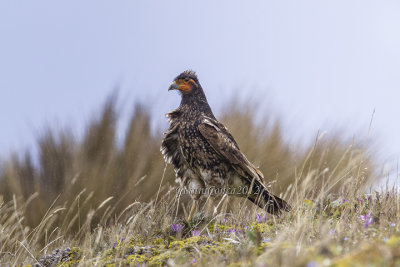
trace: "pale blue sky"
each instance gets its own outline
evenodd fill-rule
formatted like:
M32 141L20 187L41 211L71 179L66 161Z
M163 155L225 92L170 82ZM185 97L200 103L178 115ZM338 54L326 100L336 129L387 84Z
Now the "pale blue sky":
M347 135L364 135L367 131L372 112L376 110L370 134L378 139L382 157L396 160L400 154L400 1L337 0L333 1L157 1L77 1L0 1L0 126L0 156L6 156L12 149L33 148L34 140L47 124L55 127L72 126L78 131L99 109L100 105L115 87L119 86L124 118L128 116L135 101L142 101L152 108L155 120L162 121L165 113L179 104L179 96L166 90L175 75L188 68L196 70L212 107L217 110L235 94L246 95L258 100L285 120L289 139L310 141L318 131L345 128Z

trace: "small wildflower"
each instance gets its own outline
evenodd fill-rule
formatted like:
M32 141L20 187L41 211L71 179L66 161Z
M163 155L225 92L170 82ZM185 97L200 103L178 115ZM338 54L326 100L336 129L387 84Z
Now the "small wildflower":
M350 201L344 198L341 200L342 205L344 203L345 203Z
M365 201L361 198L359 198L358 201L361 206L364 202Z
M191 263L193 264L197 262L196 258L193 258L192 262Z
M391 223L390 225L391 227L395 227L397 225L395 223Z
M184 225L178 224L173 224L172 223L171 228L173 232L177 232L181 231L184 227Z
M224 224L227 222L226 218L223 218L222 221L223 225Z
M235 233L238 231L236 229L230 228L232 229L228 229L227 232L229 234Z
M345 236L347 237L344 237L344 241L348 241L349 237Z
M125 240L124 236L123 238L120 238L120 243L124 242Z
M385 243L390 239L386 237L382 239L384 243L385 241Z
M269 242L272 240L269 238L264 238L263 241L264 242L268 243Z
M329 232L329 234L333 236L336 235L336 230L332 229L330 229Z
M364 222L363 225L364 228L369 228L367 227L373 223L373 217L372 219L371 214L369 211L366 215L362 215L360 216L360 220Z
M306 265L306 267L316 267L319 265L314 261L309 261Z
M258 214L256 214L256 219L258 222L259 223L264 223L266 220L266 214L265 214L262 216Z
M192 234L193 237L200 236L201 231L198 230L194 230L193 229Z

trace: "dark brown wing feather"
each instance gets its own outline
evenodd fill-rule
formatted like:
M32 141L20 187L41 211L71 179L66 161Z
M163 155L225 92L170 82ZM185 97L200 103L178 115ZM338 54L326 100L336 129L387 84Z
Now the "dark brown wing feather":
M263 184L263 175L254 165L249 162L245 156L240 150L237 144L227 129L220 123L212 118L206 117L198 127L201 134L218 154L224 158L230 163L237 173L247 180L251 188L250 192L259 192L256 194L250 194L247 196L249 200L263 208L265 208L267 212L274 214L279 214L281 210L290 211L291 209L290 205L282 199L270 193Z
M248 160L245 156L240 150L236 142L225 126L212 118L206 117L203 121L198 127L201 134L205 138L215 151L216 153L220 155L231 163L233 168L242 176L247 179L252 179L254 178L262 182L263 182L263 174L251 163Z

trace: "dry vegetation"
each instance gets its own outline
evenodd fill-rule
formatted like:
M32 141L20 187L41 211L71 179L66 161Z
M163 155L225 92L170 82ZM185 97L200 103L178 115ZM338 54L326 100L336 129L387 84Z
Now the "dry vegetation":
M262 125L252 119L254 110L231 108L220 117L230 130L249 159L259 165L275 193L281 193L294 207L293 211L279 217L272 217L246 201L225 196L209 204L199 206L196 215L189 221L185 221L188 199L176 195L172 167L166 166L159 150L162 135L151 131L149 113L138 105L134 112L122 144L116 141L117 113L115 99L110 99L104 106L101 116L89 124L82 140L77 140L68 132L46 131L38 141L39 153L37 165L30 153L13 155L1 165L0 182L0 266L10 266L36 264L40 266L72 266L113 265L118 266L187 265L280 266L362 266L366 264L391 266L400 263L399 206L398 192L390 189L385 192L368 194L370 182L378 178L364 145L344 141L336 136L318 136L310 147L303 149L285 142L279 122L271 123L270 118L265 118Z

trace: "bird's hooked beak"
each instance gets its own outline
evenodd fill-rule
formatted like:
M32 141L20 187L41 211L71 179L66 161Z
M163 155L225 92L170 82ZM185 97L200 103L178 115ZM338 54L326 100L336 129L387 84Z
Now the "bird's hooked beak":
M168 91L173 90L179 90L179 86L176 82L175 80L170 86L168 89Z

